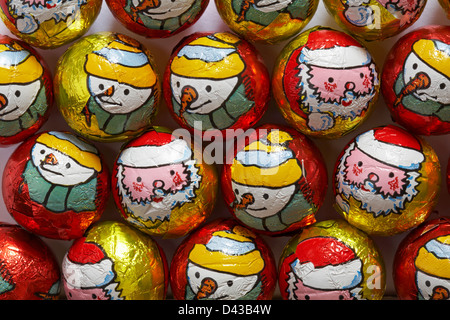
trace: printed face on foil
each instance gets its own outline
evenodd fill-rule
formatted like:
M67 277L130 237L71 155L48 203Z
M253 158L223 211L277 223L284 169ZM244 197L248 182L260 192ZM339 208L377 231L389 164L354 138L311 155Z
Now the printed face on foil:
M216 33L216 34L197 38L180 49L171 64L170 84L172 92L172 101L174 112L192 127L195 121L202 121L204 129L224 129L231 125L254 105L251 88L248 79L242 76L246 66L237 48L239 39L233 35Z
M405 60L402 71L399 75L394 86L394 90L397 96L394 107L396 107L401 104L407 109L425 116L436 116L443 121L450 122L450 116L448 111L450 108L450 95L449 91L450 85L450 45L438 40L421 39L412 44L412 50Z
M287 9L289 5L299 1L293 0L255 0L257 1L249 0L232 0L232 7L234 12L237 16L236 22L249 21L263 25L269 25L277 17L279 13L283 12L290 13Z
M293 222L300 221L304 213L302 209L310 206L301 193L299 182L304 174L302 168L288 144L293 139L291 135L284 131L274 130L258 140L253 142L237 153L231 168L231 183L235 198L233 208L236 216L250 226L255 228L276 231L282 230L288 226L284 222L289 221ZM295 215L298 220L294 220L292 211L296 211Z
M76 19L80 13L80 8L87 3L87 0L8 0L8 8L14 19L14 23L18 31L23 34L31 34L37 31L43 23L54 20L55 25L63 21L68 26ZM62 31L58 28L54 28L55 30Z
M117 38L104 47L87 55L84 67L87 74L87 86L90 96L82 111L87 125L91 127L94 115L99 129L109 134L119 134L132 129L134 120L139 121L139 116L144 117L147 110L153 108L154 97L156 93L154 87L157 81L155 73L146 54L142 49L141 45L130 39L118 35Z
M95 210L96 206L95 200L97 193L97 175L102 169L101 161L97 151L94 147L69 134L57 132L49 132L40 134L31 150L31 158L28 162L22 175L23 181L20 187L22 192L28 192L31 200L54 212L62 212L70 210L77 212Z
M201 177L198 173L198 169L195 165L196 161L192 159L192 152L190 147L183 139L176 139L166 144L160 145L146 145L126 148L121 154L117 162L118 166L118 190L122 204L130 214L144 221L170 220L171 211L175 208L180 207L184 204L192 201L195 197L195 191L200 185Z
M450 300L450 235L444 235L430 240L423 246L419 249L415 258L416 275L415 279L418 291L417 299L422 300Z
M290 300L345 300L362 299L361 292L361 285L363 281L363 262L355 253L353 249L339 240L331 237L313 237L302 241L297 245L296 252L284 260L284 263L289 263L287 286L286 291Z
M375 218L379 216L386 216L390 214L401 214L407 203L413 200L418 191L421 164L425 160L420 143L415 137L387 128L374 129L360 135L349 145L340 161L336 175L336 200L341 209L348 213L350 209L350 199L352 198L359 202L361 208L372 214Z
M124 300L118 287L120 283L117 276L113 259L109 258L102 247L96 243L90 242L84 242L85 237L80 239L84 241L78 241L76 245L71 248L64 258L62 264L62 270L63 280L66 296L69 300Z
M6 43L0 44L0 136L10 136L30 127L38 120L39 116L43 115L48 106L46 97L43 79L44 69L36 57L22 47L16 42L12 41L11 43Z
M188 283L186 287L186 300L199 300L203 299L218 300L231 300L242 299L255 300L261 292L262 280L260 274L264 270L265 263L260 252L251 236L248 232L242 233L239 227L235 227L232 231L218 231L214 232L209 240L207 244L196 244L190 252L188 257L187 274Z
M372 58L365 48L356 46L341 46L335 45L328 48L310 48L307 43L298 55L298 72L296 81L300 90L297 102L307 115L307 126L314 131L324 131L334 127L336 118L352 120L360 116L368 109L369 105L376 94L376 86L378 82L378 76Z
M380 16L382 11L386 10L394 17L399 20L400 26L401 27L407 24L411 23L424 5L425 1L417 0L410 1L404 0L397 1L387 0L376 1L366 0L341 0L344 6L344 15L346 20L353 25L359 27L363 27L380 28L381 19Z

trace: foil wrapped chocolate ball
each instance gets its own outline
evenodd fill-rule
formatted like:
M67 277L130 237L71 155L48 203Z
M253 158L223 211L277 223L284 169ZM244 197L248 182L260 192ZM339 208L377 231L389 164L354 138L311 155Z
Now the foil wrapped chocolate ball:
M315 214L323 203L327 189L327 173L324 160L320 151L310 139L292 128L276 125L267 124L256 128L251 135L239 138L237 147L229 152L230 157L223 166L221 183L224 199L232 215L243 224L254 231L268 235L280 235L289 233L316 222Z
M66 132L49 131L37 134L20 144L7 161L3 174L2 185L2 192L6 208L16 222L29 231L41 236L54 239L69 240L80 237L91 224L100 218L105 208L110 193L109 186L109 172L97 148L83 139Z
M412 132L419 135L441 135L450 133L450 38L450 26L425 26L409 33L400 38L391 49L386 58L382 74L382 92L387 106L395 122Z
M216 5L218 12L225 23L229 26L231 30L248 40L254 42L270 44L275 44L288 39L301 31L306 26L313 16L317 9L319 1L315 0L271 1L255 0L215 0Z
M398 297L402 300L450 300L450 217L446 216L442 216L425 222L410 232L402 241L399 246L395 255L393 270L393 276L395 287Z
M350 224L372 235L389 236L406 231L422 223L430 214L437 203L440 190L441 172L439 160L434 150L424 139L415 136L400 127L389 125L371 129L362 133L350 141L345 147L339 156L334 171L334 184L335 208Z
M281 295L284 300L381 300L384 296L386 284L386 275L383 258L373 240L364 232L339 219L318 222L303 229L296 235L292 237L286 245L281 255L279 265L279 276L278 281Z
M76 40L87 32L96 19L100 11L102 4L102 0L35 0L31 1L11 0L0 0L0 17L3 21L8 29L16 36L34 47L38 47L44 49L55 49Z
M75 240L64 257L62 264L63 283L67 299L72 300L160 300L165 299L168 285L168 268L165 254L159 246L151 237L140 232L134 228L123 223L115 221L103 221L92 226L84 236Z
M165 101L175 121L184 128L196 133L201 134L206 131L222 133L226 137L226 129L234 130L239 129L245 130L253 126L263 115L267 108L270 95L270 82L268 72L260 56L254 47L245 40L230 33L195 33L183 39L176 47L169 60L164 76L163 84Z
M276 284L276 270L275 261L270 248L261 237L231 219L217 219L198 229L182 241L174 255L170 267L170 283L174 298L178 300L271 300Z
M151 38L164 38L172 36L186 29L195 23L202 15L209 3L209 0L183 0L179 1L165 0L150 1L142 0L107 0L105 1L115 18L128 29L137 34Z
M216 200L218 185L218 177L215 167L202 160L202 150L190 141L163 127L155 127L129 142L123 146L114 164L112 178L113 198L122 215L127 221L140 230L150 235L166 238L174 238L184 236L204 222L211 214Z
M19 226L6 223L0 223L0 300L55 300L59 299L61 278L59 265L53 253L48 245L37 236L25 230Z
M101 32L84 37L68 48L58 61L56 68L54 80L56 102L61 113L68 124L75 132L91 140L102 142L112 142L128 140L140 134L150 127L152 121L156 114L161 90L159 77L150 51L137 41L130 37L121 34L109 32Z
M334 19L338 25L360 40L371 41L385 40L398 34L408 28L418 20L422 13L427 0L417 0L407 1L405 0L393 2L372 0L359 0L355 1L343 0L324 0L324 5L328 12Z
M18 143L35 134L43 125L47 121L50 110L53 104L53 91L52 76L46 63L40 55L31 47L24 42L0 34L0 147Z
M379 78L376 64L367 49L351 36L343 32L324 27L314 27L300 34L286 45L278 55L272 76L272 92L278 107L284 117L289 124L303 133L312 137L334 139L339 138L353 131L369 116L378 97L379 89Z

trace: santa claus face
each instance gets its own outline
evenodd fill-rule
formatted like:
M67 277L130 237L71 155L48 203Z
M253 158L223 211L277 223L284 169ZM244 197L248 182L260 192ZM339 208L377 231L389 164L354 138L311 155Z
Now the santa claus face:
M184 0L178 1L172 0L159 0L155 1L139 0L133 0L132 2L133 6L139 9L141 13L150 17L156 20L163 20L171 18L178 17L188 10L193 4L196 0Z
M173 194L185 188L189 183L189 176L187 172L187 167L182 163L174 164L156 167L143 168L123 167L123 175L122 184L129 192L130 197L132 201L140 202L141 201L153 201L157 202L161 201L163 197L169 194Z
M12 84L0 85L0 120L9 121L17 119L24 114L35 100L41 87L41 83L40 79L30 83L24 84Z
M152 88L138 88L124 83L120 83L114 80L102 78L91 75L88 75L88 88L90 95L94 97L96 102L100 105L101 108L110 113L117 114L127 114L139 108L145 104L152 94Z
M295 185L290 185L285 187L277 188L258 187L243 185L232 181L232 186L237 204L235 208L244 210L249 214L255 217L262 218L269 217L278 213L289 203L295 191Z
M53 184L65 186L71 186L80 184L86 182L93 177L96 171L94 169L83 166L67 155L55 149L49 147L41 143L36 143L31 150L32 162L44 179Z
M258 280L258 276L256 275L242 276L219 272L199 266L189 261L187 268L187 278L189 282L188 284L193 292L197 297L198 299L205 298L217 300L235 300L244 296L254 288Z
M297 289L295 291L295 295L297 300L351 300L355 299L351 294L349 290L321 290L309 287L304 285L300 279L295 285Z
M71 287L70 285L65 282L64 283L64 287L67 298L67 299L72 300L110 300L110 297L108 296L106 291L101 288L96 288L84 289Z
M201 114L207 114L221 107L223 103L227 100L237 85L239 80L238 76L222 79L192 78L184 77L172 74L170 78L173 97L187 112Z
M427 85L421 86L416 86L411 93L417 98L423 101L431 100L443 104L450 104L450 96L449 92L450 86L450 79L441 73L431 67L422 60L413 52L411 52L405 61L403 72L403 79L405 84L408 84L420 74L425 74ZM445 46L449 47L448 45L442 44ZM450 49L447 49L449 53Z

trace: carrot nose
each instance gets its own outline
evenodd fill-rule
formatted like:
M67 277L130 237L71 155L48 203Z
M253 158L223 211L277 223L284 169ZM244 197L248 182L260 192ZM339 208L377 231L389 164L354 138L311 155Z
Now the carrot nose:
M213 294L217 289L218 286L216 281L211 278L204 278L202 281L195 298L197 300L206 298Z
M155 8L159 6L160 6L161 2L158 0L150 0L148 1L144 1L145 4L146 2L147 8Z
M431 80L428 75L422 72L420 72L406 84L398 96L395 102L394 103L394 107L398 106L403 98L405 96L413 93L420 89L425 89L429 87L431 82Z
M184 86L181 93L181 99L182 113L194 102L197 100L198 96L198 94L194 87L188 86Z
M112 96L114 93L114 87L112 86L110 87L103 92L102 95L107 96Z
M240 203L236 205L236 209L244 209L249 205L253 204L255 200L254 197L251 193L246 193L244 194L243 194Z
M1 94L0 95L0 110L1 110L7 106L8 102L8 101L5 95Z
M433 289L433 293L431 299L434 300L447 300L449 297L449 291L447 288L440 286L438 286Z
M45 164L56 165L58 164L58 162L55 156L51 153L47 155L46 155L44 159L44 162Z

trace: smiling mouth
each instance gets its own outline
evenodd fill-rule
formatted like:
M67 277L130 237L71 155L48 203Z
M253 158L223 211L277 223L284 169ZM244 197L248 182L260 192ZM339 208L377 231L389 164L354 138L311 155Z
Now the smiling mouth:
M100 96L102 95L96 97L103 103L108 104L114 106L122 106L122 103L118 102L115 101L107 97L103 96Z
M16 107L6 112L0 114L0 117L7 115L19 109L19 108L17 105Z
M264 211L268 209L266 207L256 208L257 209L248 208L247 206L246 210L255 211Z
M189 106L186 110L189 111L194 111L199 109L208 104L212 102L211 100L208 100L206 101L200 105L194 108L193 108Z
M52 169L47 168L44 166L45 164L41 162L40 168L43 170L48 171L46 172L50 172L57 175L63 176L63 174L59 172L51 170Z

